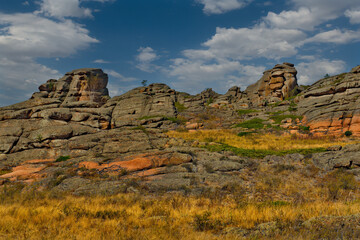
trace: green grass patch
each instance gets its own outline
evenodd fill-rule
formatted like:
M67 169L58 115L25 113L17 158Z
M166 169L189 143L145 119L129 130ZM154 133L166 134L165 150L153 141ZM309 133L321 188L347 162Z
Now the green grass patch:
M258 112L258 110L252 109L239 109L241 110L237 110L237 111L240 116L243 115L252 113L257 112Z
M251 129L259 129L264 128L263 120L264 122L264 120L257 118L253 118L253 119L246 121L243 122L235 125L234 127L236 128L239 127Z
M56 160L55 162L61 162L66 161L70 159L70 156L59 156Z
M305 132L306 132L310 131L310 127L308 126L299 126L299 129Z
M304 155L321 152L325 152L327 150L324 148L318 148L300 149L282 150L278 151L274 150L246 149L234 147L226 144L220 144L218 145L207 145L203 147L207 149L208 150L213 152L217 152L230 151L237 155L246 157L255 158L263 158L269 155L270 155L285 156L283 155L298 153Z
M174 102L176 103L174 104L178 112L182 112L186 110L187 108L182 104L178 102Z

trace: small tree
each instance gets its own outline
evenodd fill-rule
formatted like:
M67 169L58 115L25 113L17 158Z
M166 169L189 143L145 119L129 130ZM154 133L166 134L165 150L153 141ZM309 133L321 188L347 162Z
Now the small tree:
M148 85L147 84L147 80L142 80L141 84L144 86Z
M331 76L329 74L325 74L324 78L329 78Z

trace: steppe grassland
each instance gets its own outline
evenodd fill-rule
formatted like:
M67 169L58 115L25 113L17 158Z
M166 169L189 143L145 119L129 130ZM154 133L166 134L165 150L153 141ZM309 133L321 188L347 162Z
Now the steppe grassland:
M337 139L333 137L300 137L289 135L279 135L268 133L264 134L256 133L243 136L239 136L236 134L236 130L226 129L218 129L214 130L181 131L170 131L166 134L170 137L179 138L186 140L195 140L203 142L214 142L223 143L238 148L260 150L287 150L298 149L321 148L326 148L335 145L339 145L343 146L355 142L348 141L341 138Z
M294 234L290 228L287 231L287 226L297 221L304 221L314 217L326 215L340 216L360 213L360 201L348 202L319 201L300 204L281 202L238 202L230 195L212 198L178 195L146 196L139 194L120 194L115 196L77 197L68 195L55 197L45 193L30 192L25 193L8 195L1 194L0 215L0 239L7 239L241 239L241 237L230 234L221 234L223 230L235 227L250 229L259 224L274 221L280 221L284 229L282 236L278 235L278 239L285 239ZM310 234L305 233L304 239L311 238Z

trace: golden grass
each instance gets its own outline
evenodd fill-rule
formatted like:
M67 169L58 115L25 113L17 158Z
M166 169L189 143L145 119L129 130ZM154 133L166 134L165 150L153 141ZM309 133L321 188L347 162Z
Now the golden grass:
M342 139L337 139L329 137L306 138L296 137L289 135L278 136L278 135L268 133L263 135L259 133L245 136L237 136L236 131L228 129L222 129L220 130L202 130L185 132L171 131L167 132L168 137L181 138L187 140L197 140L201 142L220 142L234 147L246 149L265 150L284 150L299 149L322 148L326 148L330 146L337 145L343 146L351 143L352 142L347 142Z
M0 239L242 239L233 235L224 235L218 234L224 229L232 227L240 227L246 229L250 229L261 223L281 220L284 223L307 220L311 218L325 215L342 216L360 213L360 202L345 203L320 201L302 204L276 204L276 202L239 204L230 196L223 198L219 201L215 201L202 197L187 197L182 195L144 196L137 194L124 194L108 197L82 197L66 196L61 199L51 198L46 194L32 199L24 199L20 196L15 200L2 201L0 205ZM210 223L205 231L199 231L199 224ZM204 216L209 216L202 221L196 223L195 219Z

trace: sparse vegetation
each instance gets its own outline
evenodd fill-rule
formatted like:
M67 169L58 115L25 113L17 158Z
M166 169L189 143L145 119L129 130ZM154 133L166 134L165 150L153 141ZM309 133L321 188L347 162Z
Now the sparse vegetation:
M241 123L235 125L234 127L237 128L239 127L251 129L259 129L264 128L264 123L263 125L264 120L257 118L253 118L253 119L245 121Z
M57 162L63 162L68 160L72 157L68 156L60 156L54 161Z
M252 109L239 109L241 110L237 110L237 111L240 116L252 113L258 112L258 110Z
M187 108L182 104L178 102L175 102L175 108L176 108L178 112L182 112L186 110Z

